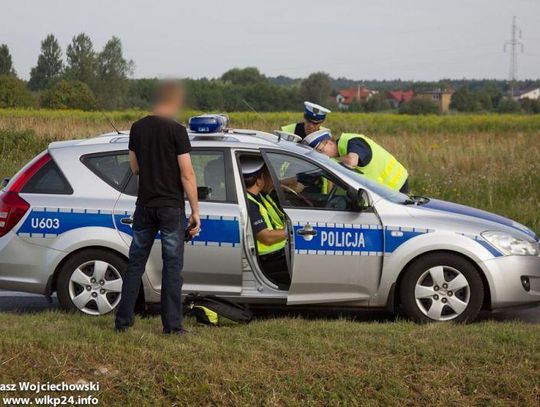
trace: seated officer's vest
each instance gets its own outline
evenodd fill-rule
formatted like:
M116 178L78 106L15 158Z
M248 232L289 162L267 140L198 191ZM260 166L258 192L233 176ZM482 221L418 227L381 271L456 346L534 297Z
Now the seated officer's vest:
M265 206L260 202L254 198L249 194L247 194L248 200L254 203L258 206L260 213L265 223L267 229L272 230L281 229L273 223L271 219ZM279 242L269 246L262 243L257 240L257 247L259 255L264 255L272 253L280 250L284 248L286 244L286 241Z
M365 166L358 166L354 169L371 179L395 190L399 190L408 178L408 173L405 167L397 161L395 157L371 139L363 135L347 133L343 133L338 141L338 152L339 156L346 156L348 144L351 139L360 138L364 140L369 146L372 152L372 160Z
M285 216L284 214L269 194L260 194L260 199L261 197L262 202L265 207L272 222L278 229L283 229L285 224L284 222Z

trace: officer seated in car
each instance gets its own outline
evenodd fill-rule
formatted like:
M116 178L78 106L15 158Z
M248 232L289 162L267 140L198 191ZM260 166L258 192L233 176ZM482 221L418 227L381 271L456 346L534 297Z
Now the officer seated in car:
M247 192L248 210L252 226L253 232L257 241L257 248L260 264L266 277L274 283L281 289L287 289L290 284L290 278L288 270L284 248L285 248L287 235L283 225L278 223L276 218L270 215L267 207L264 202L261 194L265 188L265 178L264 174L266 170L264 161L261 157L246 156L240 158L242 172Z

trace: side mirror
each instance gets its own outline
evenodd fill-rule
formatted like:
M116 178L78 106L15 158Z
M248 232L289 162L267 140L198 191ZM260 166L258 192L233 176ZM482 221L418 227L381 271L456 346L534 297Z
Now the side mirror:
M357 190L353 188L349 188L347 193L348 198L353 202L354 209L360 212L369 209L371 206L371 201L368 192L361 188Z
M1 188L5 188L8 184L10 180L10 177L7 177L3 179L1 184Z

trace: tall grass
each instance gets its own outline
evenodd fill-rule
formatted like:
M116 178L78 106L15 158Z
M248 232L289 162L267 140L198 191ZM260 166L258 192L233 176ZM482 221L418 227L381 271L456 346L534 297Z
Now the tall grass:
M409 169L412 189L414 193L453 201L481 208L507 216L540 231L540 116L500 115L420 116L403 116L392 114L360 114L332 113L327 124L338 136L342 131L361 132L369 135L394 154ZM113 130L102 112L9 110L0 110L0 176L10 176L52 140L86 137ZM270 131L283 125L300 119L301 113L267 113L259 114L242 112L230 114L232 126L243 128L252 128ZM133 121L143 116L146 112L134 110L106 113L119 129L128 129ZM184 114L184 120L195 111Z

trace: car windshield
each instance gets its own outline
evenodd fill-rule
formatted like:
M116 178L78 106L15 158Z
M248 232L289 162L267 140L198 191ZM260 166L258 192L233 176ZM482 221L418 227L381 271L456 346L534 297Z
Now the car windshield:
M359 183L363 185L368 189L388 200L395 203L409 203L411 200L409 196L403 193L391 189L379 183L373 181L355 171L353 171L325 155L314 150L310 150L306 155L315 160L322 163L327 167L338 173L354 179Z

